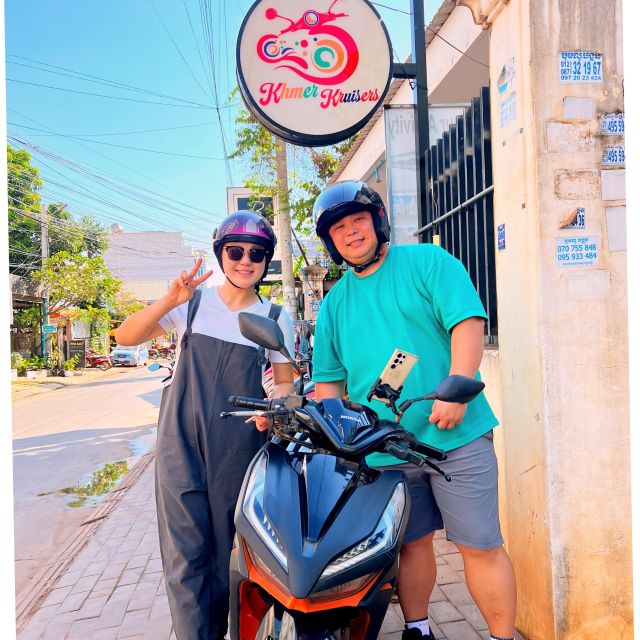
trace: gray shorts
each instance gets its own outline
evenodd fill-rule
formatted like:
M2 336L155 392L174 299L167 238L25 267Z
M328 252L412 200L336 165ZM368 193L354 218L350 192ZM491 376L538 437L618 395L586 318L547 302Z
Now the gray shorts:
M378 468L401 469L406 474L411 496L411 511L405 535L405 542L412 542L444 526L447 539L475 549L486 550L503 545L498 512L498 479L497 462L493 446L493 432L489 432L466 445L447 452L447 461L437 463L442 470L453 477L449 483L442 476L429 467L419 468L408 463Z

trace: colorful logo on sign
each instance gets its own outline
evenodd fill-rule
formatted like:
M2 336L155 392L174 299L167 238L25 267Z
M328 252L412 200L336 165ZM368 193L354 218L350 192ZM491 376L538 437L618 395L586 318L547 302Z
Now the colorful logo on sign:
M352 135L366 123L383 101L391 79L392 63L391 46L385 26L375 8L366 0L255 0L240 29L236 51L238 86L247 107L263 126L287 141L312 146L322 146L340 141Z
M359 57L358 48L352 36L340 27L329 23L348 16L348 14L332 12L333 6L340 0L334 0L326 13L312 9L305 11L300 18L296 21L281 15L273 8L268 8L264 16L269 20L285 20L290 24L277 34L269 33L260 38L257 44L257 53L261 60L280 68L289 69L305 80L322 85L332 85L339 84L347 80L357 68Z

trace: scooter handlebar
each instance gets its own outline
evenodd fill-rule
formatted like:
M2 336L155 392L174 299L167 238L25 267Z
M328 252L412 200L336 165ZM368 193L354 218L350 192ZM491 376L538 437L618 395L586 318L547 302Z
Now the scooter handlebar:
M233 395L228 398L229 404L234 407L262 411L269 410L270 406L270 400L262 400L246 397Z

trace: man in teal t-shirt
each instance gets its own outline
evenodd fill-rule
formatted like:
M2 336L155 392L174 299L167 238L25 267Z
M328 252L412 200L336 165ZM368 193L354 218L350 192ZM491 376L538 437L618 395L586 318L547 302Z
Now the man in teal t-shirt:
M314 207L315 230L332 258L338 265L344 261L353 268L333 287L321 305L314 338L313 377L316 382L315 400L343 396L346 384L350 399L370 406L383 418L394 419L391 409L379 401L367 401L367 394L396 349L419 357L404 383L401 400L426 395L451 373L477 377L483 352L485 311L462 263L435 245L389 246L389 222L381 197L359 180L336 183L319 195ZM412 507L401 553L397 589L406 624L403 640L433 639L428 618L428 601L437 577L432 534L444 524L448 539L456 544L464 559L466 584L487 623L492 639L512 639L515 631L516 584L512 565L503 545L498 516L497 469L491 431L498 423L483 393L469 403L421 402L410 406L401 423L421 441L448 451L448 460L438 465L456 479L449 486L439 474L402 464L411 490ZM375 453L367 458L370 466L397 466L401 461L387 454Z

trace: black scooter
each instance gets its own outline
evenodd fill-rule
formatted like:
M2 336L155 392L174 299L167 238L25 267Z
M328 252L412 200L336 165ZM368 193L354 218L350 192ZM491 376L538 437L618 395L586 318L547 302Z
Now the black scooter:
M378 635L396 585L399 554L410 509L410 497L403 472L392 470L379 471L366 465L365 456L378 450L419 466L428 465L445 475L430 459L446 460L445 452L423 444L398 424L400 417L413 402L430 399L467 403L483 389L484 383L460 376L451 376L442 381L434 393L396 405L401 390L378 379L370 395L388 401L397 417L397 422L382 420L368 407L345 400L329 399L316 402L301 394L269 400L231 396L229 403L242 411L222 412L221 417L236 415L258 415L270 417L270 437L249 466L235 512L237 543L230 561L230 640L374 640ZM241 333L255 343L282 353L296 366L285 348L281 331L273 320L252 314L239 313Z

